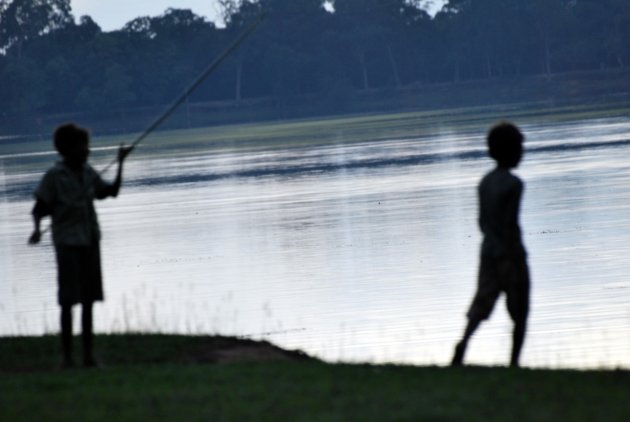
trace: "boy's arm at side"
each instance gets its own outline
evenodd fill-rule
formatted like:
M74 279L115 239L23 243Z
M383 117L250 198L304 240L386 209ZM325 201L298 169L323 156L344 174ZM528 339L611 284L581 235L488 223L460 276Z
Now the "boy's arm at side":
M38 198L33 208L32 213L34 228L33 232L29 238L28 243L31 244L36 244L40 242L41 238L41 219L48 215L51 215L51 211L49 206L42 200Z
M516 179L516 181L510 190L508 197L506 221L505 231L508 242L509 252L510 255L516 255L520 253L522 247L521 242L521 232L519 222L520 205L524 188L522 181L520 179Z

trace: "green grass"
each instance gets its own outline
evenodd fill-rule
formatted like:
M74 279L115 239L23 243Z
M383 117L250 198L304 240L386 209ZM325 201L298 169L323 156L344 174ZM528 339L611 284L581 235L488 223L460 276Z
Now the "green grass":
M346 142L356 142L375 141L400 137L419 137L435 135L437 128L450 128L461 131L478 130L483 135L490 125L500 119L514 120L518 124L536 124L575 121L593 118L624 116L630 115L630 103L586 104L567 106L555 106L544 103L531 103L507 105L475 107L394 113L366 114L339 116L324 118L287 120L276 122L270 122L216 126L203 128L156 132L144 142L148 145L159 147L197 145L202 144L221 147L245 146L250 148L275 146L282 147L296 147ZM102 138L112 144L131 140L133 136Z
M57 358L56 337L0 339L0 420L273 420L356 421L371 420L476 420L483 421L530 420L534 421L627 420L630 416L627 396L630 374L622 371L572 371L466 367L457 369L429 367L329 364L305 358L274 359L263 362L248 359L226 365L191 359L191 350L202 344L211 349L218 346L207 338L176 336L98 336L99 352L109 363L105 369L56 371L48 367ZM38 362L39 368L27 368L30 361ZM239 341L223 339L235 348Z
M323 118L301 119L245 124L235 124L189 129L156 131L143 141L137 153L151 155L166 155L189 154L191 149L204 149L212 152L280 148L286 148L344 143L377 141L385 139L431 136L442 130L478 133L483 136L491 124L501 119L510 119L519 124L549 124L587 119L630 115L630 104L622 102L601 104L583 104L568 106L556 106L545 103L534 103L442 109L393 113L347 115ZM42 138L37 140L14 142L7 141L0 143L0 155L52 151L51 139ZM137 138L138 133L112 136L100 136L95 132L92 147L114 147L122 142L129 144ZM110 156L113 151L101 153Z
M136 156L153 158L166 156L170 158L204 152L209 153L269 150L320 146L361 142L375 142L391 139L421 138L435 135L445 131L478 134L481 140L489 127L499 120L511 120L520 125L531 124L551 124L597 118L624 116L630 115L630 104L590 104L571 106L554 106L544 103L519 104L391 113L347 115L324 118L285 120L281 121L216 126L201 128L159 131L152 134L141 143ZM124 136L96 137L93 144L97 146L108 146L134 142L138 134L129 134ZM99 155L112 156L112 150Z

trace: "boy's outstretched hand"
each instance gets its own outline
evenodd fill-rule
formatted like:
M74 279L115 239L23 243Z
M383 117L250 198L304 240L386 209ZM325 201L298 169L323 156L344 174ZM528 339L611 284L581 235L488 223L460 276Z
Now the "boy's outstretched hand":
M133 146L124 146L122 143L118 151L118 162L121 163L125 160L128 155L132 152L135 147Z

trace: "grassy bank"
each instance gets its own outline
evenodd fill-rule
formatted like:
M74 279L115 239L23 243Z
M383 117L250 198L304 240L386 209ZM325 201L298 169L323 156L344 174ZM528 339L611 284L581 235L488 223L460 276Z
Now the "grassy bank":
M170 336L101 336L97 339L99 354L108 366L95 370L55 370L57 339L53 337L0 339L0 420L350 420L607 420L628 420L630 413L627 398L630 373L617 371L566 371L493 368L456 368L327 364L296 353L283 352L269 344L222 338ZM240 353L237 359L216 359L218 350L228 351L240 348L249 349L251 354Z
M262 149L313 146L346 143L379 141L387 139L432 136L444 130L485 134L489 126L499 120L512 120L520 125L554 124L592 119L630 116L630 102L611 102L604 104L556 105L541 102L537 103L519 103L497 106L469 107L422 111L354 114L306 119L291 119L279 121L244 124L230 124L188 129L156 131L141 146L148 153L166 153L171 154L199 147L216 150ZM96 136L95 145L117 145L122 142L129 143L134 137L133 133L122 136Z
M418 111L352 114L304 119L292 119L244 124L226 124L189 129L161 130L152 133L142 144L137 153L167 155L188 153L191 148L218 151L225 150L229 151L326 145L342 143L377 141L385 139L432 136L443 130L484 134L490 124L503 119L513 120L520 125L535 124L552 124L590 119L630 116L630 101L612 101L605 103L589 103L569 105L556 105L546 102L516 103L493 106L480 106ZM38 137L28 138L10 138L0 140L0 155L52 152L50 133ZM121 143L131 143L140 134L136 132L107 136L97 129L92 128L93 132L92 147L98 156L100 148L115 148ZM113 150L108 150L102 154L110 156Z

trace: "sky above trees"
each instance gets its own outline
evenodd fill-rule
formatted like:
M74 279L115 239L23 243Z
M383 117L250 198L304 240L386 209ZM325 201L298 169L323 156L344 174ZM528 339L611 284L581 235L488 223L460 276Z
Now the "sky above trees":
M110 31L120 29L128 22L140 16L157 16L163 14L167 8L190 9L196 14L214 22L220 21L220 9L217 1L207 0L107 0L72 0L71 3L73 14L77 17L88 15L100 26L103 31Z
M202 16L211 21L221 25L220 7L217 0L107 0L71 0L72 13L78 18L84 15L89 15L100 27L104 32L121 29L126 23L138 17L145 16L155 16L162 15L167 8L190 9L197 15ZM427 10L433 15L447 0L427 0L426 4Z

